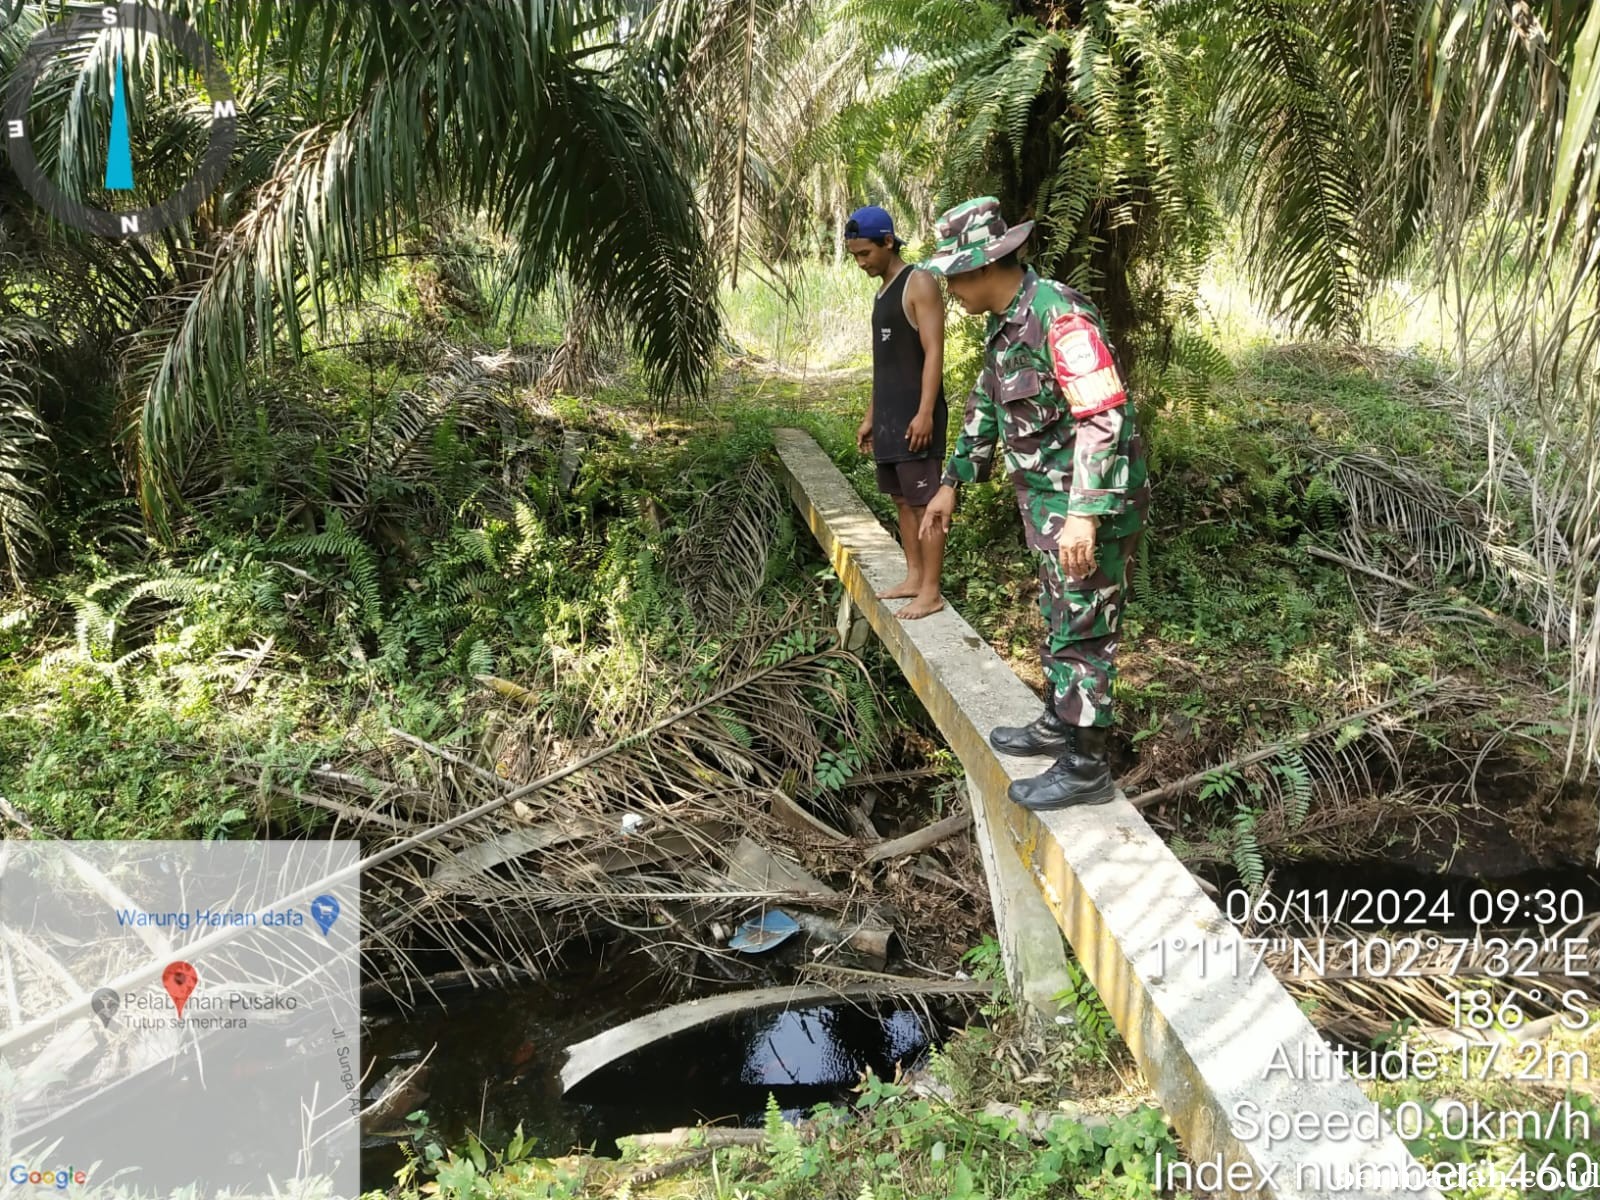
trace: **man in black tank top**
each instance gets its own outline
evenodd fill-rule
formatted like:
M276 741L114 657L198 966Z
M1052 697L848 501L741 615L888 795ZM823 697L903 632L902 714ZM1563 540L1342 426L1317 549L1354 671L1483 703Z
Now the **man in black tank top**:
M858 432L858 448L875 457L879 490L895 498L907 571L904 581L878 594L879 598L910 598L896 615L904 619L922 618L944 607L939 587L945 536L942 526L925 536L920 533L925 505L939 489L946 443L947 410L942 383L944 303L938 286L928 274L903 262L889 213L871 205L854 212L845 226L846 246L863 272L883 281L874 303L872 321L873 377L871 400Z

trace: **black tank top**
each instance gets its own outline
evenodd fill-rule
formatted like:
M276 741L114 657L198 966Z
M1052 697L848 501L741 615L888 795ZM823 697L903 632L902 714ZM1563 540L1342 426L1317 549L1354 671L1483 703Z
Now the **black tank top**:
M903 302L905 288L914 268L907 265L875 300L872 317L873 375L873 444L875 461L884 463L945 457L947 412L942 382L935 408L932 444L920 451L911 451L907 441L908 426L920 407L922 374L925 357L918 332L906 317Z

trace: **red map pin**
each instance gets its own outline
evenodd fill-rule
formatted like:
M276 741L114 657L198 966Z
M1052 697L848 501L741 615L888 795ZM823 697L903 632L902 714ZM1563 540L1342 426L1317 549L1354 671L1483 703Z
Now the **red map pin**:
M178 961L170 964L163 971L162 979L164 987L173 1000L180 1020L187 1000L197 984L197 974L194 967L186 962Z

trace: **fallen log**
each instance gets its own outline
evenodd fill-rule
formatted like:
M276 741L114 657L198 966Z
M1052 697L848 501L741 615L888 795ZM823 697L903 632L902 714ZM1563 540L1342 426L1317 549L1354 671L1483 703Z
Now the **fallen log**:
M443 887L460 886L476 875L524 855L588 837L603 836L611 827L591 818L575 817L565 824L552 822L500 833L456 852L437 866L429 880Z
M269 789L273 794L292 801L317 807L330 812L354 825L369 823L378 825L398 833L407 833L413 828L410 824L384 813L357 807L316 793L298 792L280 785L270 785Z
M960 812L910 834L878 844L869 850L865 857L866 862L871 863L918 852L966 829L973 822L971 808L964 806Z
M846 947L861 955L875 967L881 968L886 963L893 927L873 917L869 917L859 922L845 923L812 913L796 912L793 918L811 939L839 947Z
M845 813L860 840L869 845L877 845L883 840L864 805L857 804L845 806Z
M830 901L842 901L844 897L797 865L777 857L748 836L743 836L736 845L726 869L727 877L734 886L752 891L765 891L798 894Z
M688 823L680 829L669 829L657 835L623 837L621 843L594 862L595 868L604 875L612 875L676 859L690 860L694 858L704 846L723 844L732 832L731 826L708 820Z
M757 989L684 1002L635 1019L565 1048L566 1060L560 1073L564 1093L600 1070L655 1043L731 1017L776 1008L815 1007L836 1002L902 996L987 995L997 986L992 980L915 980L884 976L881 981L842 986L800 985Z
M874 786L886 783L900 782L940 775L945 768L935 766L860 775L844 780L842 787Z
M363 1134L383 1136L409 1132L404 1119L406 1114L420 1105L430 1095L425 1085L431 1069L425 1057L422 1062L391 1069L365 1097L370 1101L359 1113L360 1127Z
M775 818L789 827L803 832L808 831L816 833L833 842L845 842L849 840L848 836L822 821L781 790L774 788L770 794L770 811Z
M708 1127L676 1127L670 1131L629 1135L617 1141L626 1141L643 1149L673 1149L692 1146L695 1142L702 1142L705 1148L732 1146L754 1147L764 1144L766 1135L764 1129ZM802 1131L802 1138L809 1131Z

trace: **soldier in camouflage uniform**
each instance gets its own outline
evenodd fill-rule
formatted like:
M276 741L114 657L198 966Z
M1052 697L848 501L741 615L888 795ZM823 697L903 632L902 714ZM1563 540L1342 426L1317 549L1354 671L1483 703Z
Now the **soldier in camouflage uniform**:
M966 406L964 422L936 494L926 508L925 527L949 527L959 485L989 478L998 441L1016 489L1029 547L1040 555L1041 606L1048 631L1039 652L1051 695L1044 714L1026 727L996 727L989 741L1009 754L1057 754L1056 762L1040 776L1013 782L1009 795L1031 810L1104 803L1114 798L1107 743L1120 616L1149 501L1146 461L1134 411L1096 309L1079 293L1020 265L1016 251L1032 230L1032 221L1008 229L994 197L980 197L946 211L937 224L938 244L925 269L946 279L948 289L969 312L988 312L984 366Z

